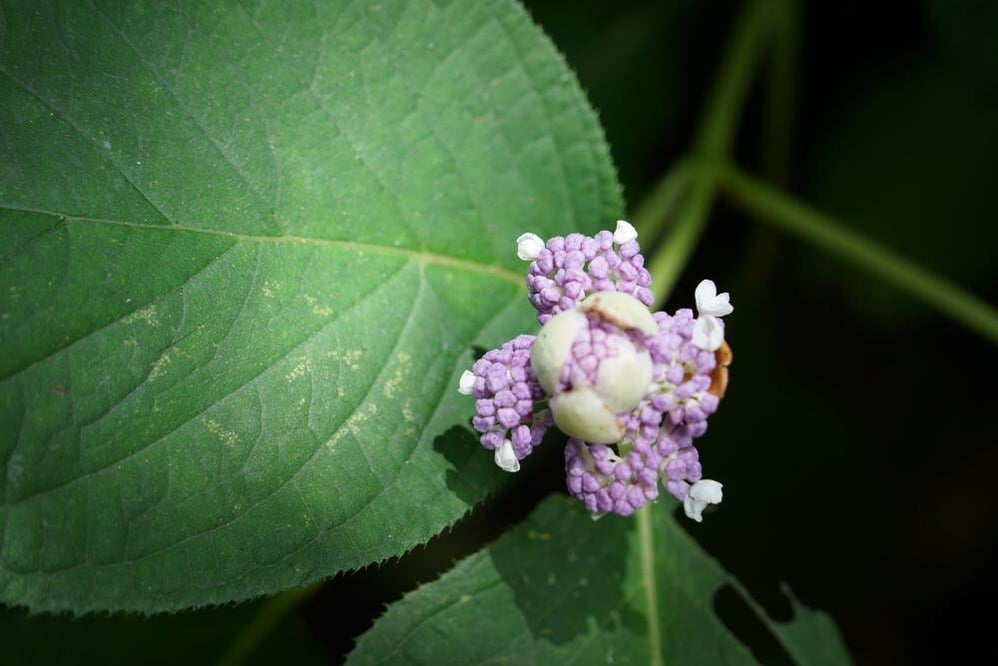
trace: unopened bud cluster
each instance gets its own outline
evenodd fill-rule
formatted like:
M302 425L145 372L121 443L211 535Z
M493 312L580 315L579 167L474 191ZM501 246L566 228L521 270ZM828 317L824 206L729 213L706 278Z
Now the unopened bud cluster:
M595 517L610 512L626 516L659 496L660 483L683 505L687 515L699 522L704 507L722 501L721 483L704 478L695 441L706 432L708 417L717 409L726 385L731 352L724 340L723 317L733 311L727 293L718 294L714 283L705 279L696 289L697 316L687 308L672 314L651 311L650 279L632 226L621 220L615 232L603 231L590 238L578 233L546 240L529 233L517 239L518 257L530 262L527 281L528 295L543 326L537 336L522 335L487 353L461 376L459 391L476 397L476 414L472 421L484 447L494 451L496 464L513 473L540 442L548 426L555 425L569 437L564 456L568 489Z

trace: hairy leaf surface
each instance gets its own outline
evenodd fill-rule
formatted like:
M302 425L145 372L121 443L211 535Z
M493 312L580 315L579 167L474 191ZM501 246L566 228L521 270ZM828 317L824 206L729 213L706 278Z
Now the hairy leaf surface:
M366 635L362 636L349 664L507 663L512 664L723 664L754 663L753 655L728 629L713 610L713 598L720 589L737 583L678 526L668 509L676 505L666 500L652 506L651 514L625 519L610 514L595 523L573 500L555 495L542 503L527 521L484 550L460 562L453 570L394 604ZM795 618L787 623L774 622L750 599L746 599L789 656L803 664L847 664L850 660L832 620L793 601Z
M532 325L512 241L519 232L593 231L620 212L619 190L596 119L561 58L520 8L510 1L257 2L24 2L0 3L0 494L0 600L37 609L173 609L269 593L403 553L457 519L499 481L487 456L460 455L474 440L455 425L467 421L469 404L453 390L474 345L493 345Z

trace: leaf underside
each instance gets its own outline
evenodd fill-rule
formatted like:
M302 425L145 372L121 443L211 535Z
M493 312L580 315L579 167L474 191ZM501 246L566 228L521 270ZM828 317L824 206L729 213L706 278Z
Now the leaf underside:
M500 480L466 428L471 403L454 392L457 374L470 364L472 345L493 345L533 326L512 241L518 233L594 232L621 212L619 189L597 121L563 61L518 5L508 1L288 2L24 2L0 3L0 497L0 601L41 610L166 610L236 600L273 592L403 553L457 520Z
M636 519L608 515L595 523L574 500L552 495L524 523L482 551L458 563L453 570L394 603L370 631L361 637L348 665L469 663L542 664L729 664L756 663L751 653L726 627L713 610L713 596L726 585L739 585L678 526L668 510L676 505L666 499L652 506L649 513ZM847 664L851 661L830 618L800 605L791 598L795 617L788 623L772 621L750 597L745 599L790 657L802 664Z

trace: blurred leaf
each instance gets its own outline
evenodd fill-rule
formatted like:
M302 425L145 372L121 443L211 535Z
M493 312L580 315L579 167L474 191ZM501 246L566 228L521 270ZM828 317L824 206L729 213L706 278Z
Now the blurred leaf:
M1 600L41 609L174 609L273 592L403 553L458 519L499 480L484 456L456 471L445 440L470 440L452 426L468 419L467 404L455 391L457 372L470 363L472 344L492 345L532 324L511 239L527 228L542 234L593 230L622 209L618 188L596 118L554 48L514 2L286 2L87 3L67 1L5 4L0 31L0 380Z
M75 664L129 665L140 663L146 665L206 664L219 662L232 642L267 601L236 606L145 618L129 615L77 618L47 615L28 616L22 611L0 609L0 635L4 636L3 663L7 666L69 666ZM256 649L247 664L264 664L268 663L321 664L324 660L306 627L295 614L284 618Z
M708 664L753 662L752 654L731 634L712 609L712 597L733 580L678 527L668 509L675 506L670 500L653 505L647 534L640 527L638 520L607 516L595 523L573 500L553 495L523 524L481 552L460 562L452 571L396 602L360 641L348 664L512 663L517 664L620 663ZM849 664L849 657L830 618L794 603L795 617L789 624L772 621L753 605L764 623L792 657L805 664Z

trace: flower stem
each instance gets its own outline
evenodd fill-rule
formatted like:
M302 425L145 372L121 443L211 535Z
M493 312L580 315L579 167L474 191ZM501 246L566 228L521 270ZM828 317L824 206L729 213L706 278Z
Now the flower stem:
M764 118L761 135L762 148L760 171L767 179L780 186L787 186L791 178L791 164L794 152L794 141L796 132L798 65L800 60L801 18L800 0L781 0L778 11L773 17L772 43L767 62L764 84Z
M769 182L782 188L791 186L796 127L798 66L800 61L801 19L800 0L782 0L779 12L773 16L774 24L771 47L767 56L762 85L762 120L759 135L760 144L759 173ZM756 300L764 293L766 285L776 275L779 254L786 240L779 231L765 224L756 224L751 227L737 266L732 272L739 287L739 300L744 305Z
M998 344L998 311L991 305L951 283L918 266L889 249L849 229L840 222L797 201L733 166L717 168L716 175L720 187L752 214L792 235L846 258L897 287L909 293L994 342Z
M664 666L663 648L661 632L661 622L658 601L658 590L655 567L655 550L653 533L654 529L652 516L653 504L648 504L637 511L637 518L641 557L642 585L644 589L649 633L650 665L655 666Z
M655 301L653 308L659 307L672 290L679 275L687 263L702 233L711 209L715 192L715 182L708 176L702 176L692 183L685 199L683 207L666 239L651 259L648 269L651 276Z
M693 161L727 160L730 155L737 122L754 75L770 28L770 13L775 5L774 0L748 0L737 21L731 41L722 60L718 75L710 94L705 118L697 133L693 149ZM715 170L697 168L690 175L685 198L669 235L650 261L649 267L658 303L669 294L679 274L687 262L702 233L716 193ZM648 205L639 207L642 214L642 226L647 227L660 222L670 212L653 196ZM654 190L664 189L664 182Z
M747 0L739 17L706 106L706 116L699 129L694 147L694 154L703 157L728 157L731 153L734 135L744 102L757 69L760 57L772 27L772 13L779 0Z
M638 233L644 246L653 247L657 244L664 231L663 223L682 203L691 179L689 164L682 161L675 165L662 177L658 181L639 204L631 215L631 221Z

